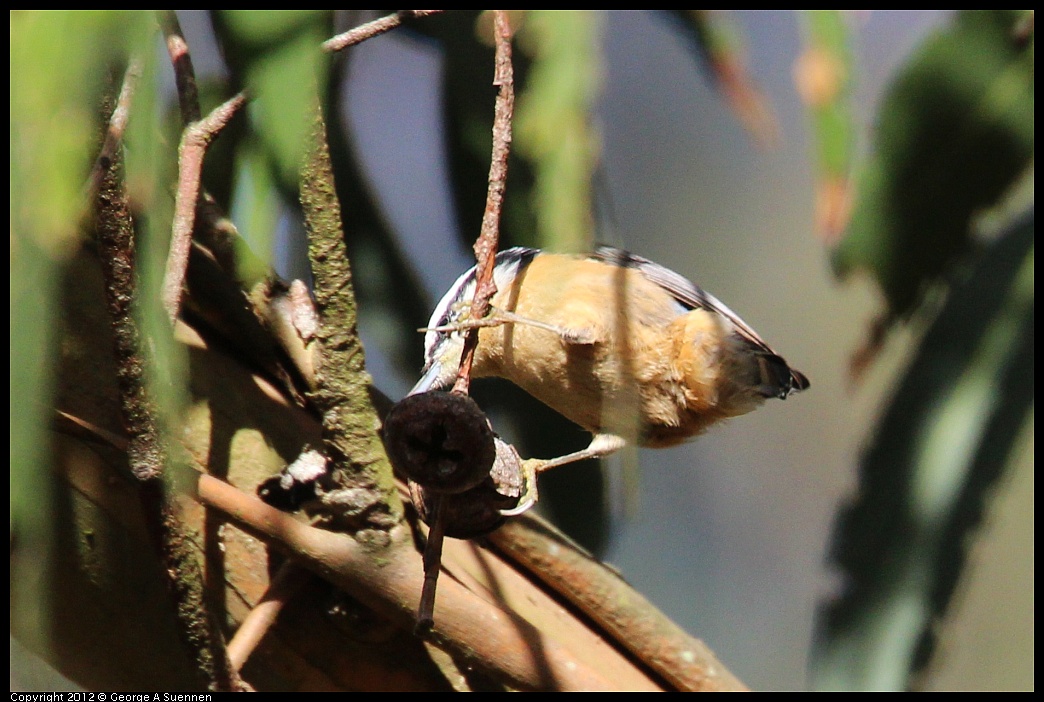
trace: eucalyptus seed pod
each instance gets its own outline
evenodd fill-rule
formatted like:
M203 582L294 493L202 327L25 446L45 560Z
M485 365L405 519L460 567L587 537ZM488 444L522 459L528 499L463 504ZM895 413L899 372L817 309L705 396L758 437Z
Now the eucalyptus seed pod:
M493 432L484 413L470 397L454 393L428 392L406 397L394 406L385 419L382 434L386 450L393 466L410 480L441 494L456 494L465 492L487 480L496 455Z
M441 507L446 536L463 539L475 538L491 532L503 524L506 518L505 513L516 511L521 502L526 502L520 511L525 511L535 500L535 475L527 473L514 447L498 438L495 439L497 457L485 480L468 491L449 495L441 494ZM412 500L421 519L430 524L436 492L410 480L409 487Z

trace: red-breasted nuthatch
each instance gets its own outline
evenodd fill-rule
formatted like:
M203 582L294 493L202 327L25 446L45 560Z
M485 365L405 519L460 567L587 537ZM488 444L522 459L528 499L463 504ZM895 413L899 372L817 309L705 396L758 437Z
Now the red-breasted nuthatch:
M540 469L611 453L626 444L621 434L634 434L641 445L655 447L673 446L698 434L717 421L751 412L767 398L781 398L809 387L809 381L766 344L757 333L725 305L678 274L647 259L604 245L588 256L553 254L530 248L513 248L498 253L493 277L498 291L491 300L490 326L481 327L472 369L472 377L497 376L511 381L595 436L587 449L542 463ZM475 289L474 267L459 278L436 306L425 335L425 373L410 394L452 385L461 359L465 329L478 324L468 316ZM633 426L637 432L621 432L620 426Z

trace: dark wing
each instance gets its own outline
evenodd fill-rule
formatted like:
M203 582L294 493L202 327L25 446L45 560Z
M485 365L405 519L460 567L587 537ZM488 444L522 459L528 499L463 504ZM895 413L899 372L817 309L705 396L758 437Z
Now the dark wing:
M713 311L730 321L740 335L754 347L765 354L767 365L762 371L770 376L782 374L784 368L789 376L789 382L782 378L776 387L782 388L780 395L784 398L788 392L804 390L809 386L809 382L803 374L790 368L782 358L741 318L722 302L681 275L650 260L615 247L601 245L589 256L594 259L615 265L638 269L648 280L657 284L687 309L704 309Z
M760 336L735 313L717 298L703 290L684 277L655 262L623 250L601 244L591 256L592 258L616 265L637 269L649 280L655 283L669 293L682 305L688 309L705 309L713 311L730 320L742 336L758 348L770 354L775 353Z

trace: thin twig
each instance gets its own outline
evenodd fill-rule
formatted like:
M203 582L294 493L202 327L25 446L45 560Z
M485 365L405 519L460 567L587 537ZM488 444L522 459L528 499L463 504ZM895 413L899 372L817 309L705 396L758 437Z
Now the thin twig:
M415 632L419 637L424 635L434 626L434 610L436 589L441 566L443 543L445 536L445 512L442 496L437 494L433 496L432 507L433 515L423 555L423 563L424 577L415 628Z
M493 84L499 87L495 105L492 153L486 204L480 234L474 246L477 263L476 285L471 310L472 316L477 319L485 317L489 310L489 301L497 291L493 276L499 237L499 226L507 172L507 164L512 138L512 120L514 100L510 29L504 11L497 9L494 13L495 55L495 71ZM424 554L425 578L418 610L416 629L419 634L432 627L436 589L441 566L445 513L437 501ZM471 369L478 340L478 328L468 331L453 392L466 395L469 390Z
M156 11L158 21L165 36L166 43L173 67L183 124L188 125L200 120L202 116L194 70L189 49L175 12L171 10Z
M189 124L184 130L179 151L179 178L175 201L175 211L172 229L172 238L164 277L162 299L171 325L176 320L180 310L181 294L186 271L194 226L196 209L201 189L201 174L203 161L207 147L246 101L244 93L240 93L214 109L205 119Z
M772 104L750 74L742 49L734 39L726 11L704 10L690 10L687 14L698 37L700 46L709 67L713 72L730 107L760 147L775 148L780 142L780 126Z
M314 576L292 561L287 561L272 579L267 590L260 601L255 605L243 620L227 647L230 664L234 670L239 671L275 623L280 613L296 593Z
M494 15L495 55L495 68L494 85L499 87L495 105L492 153L486 204L480 234L474 248L477 261L475 294L470 315L479 319L487 314L490 300L496 291L493 275L499 236L499 229L512 136L512 120L514 105L513 74L511 51L511 31L504 10L496 10ZM467 394L470 383L470 371L478 341L478 329L470 331L466 337L460 368L452 391Z
M477 262L477 281L471 312L475 318L483 318L488 311L490 298L496 293L493 272L499 236L499 225L512 135L513 91L513 73L511 61L510 31L503 11L498 9L495 13L495 40L496 44L494 85L499 87L494 113L493 140L487 200L480 233L474 248ZM418 611L416 630L424 631L433 624L434 603L441 563L445 513L437 504L424 555L425 579ZM470 382L470 372L478 339L478 329L472 329L466 338L460 366L453 392L468 394Z
M77 437L83 441L108 446L126 454L128 447L128 442L126 437L115 434L100 426L81 417L56 409L53 424L55 430Z
M389 31L400 25L405 18L420 17L442 12L444 10L399 10L395 14L382 17L354 28L327 40L320 47L325 51L332 52L342 50Z
M181 28L175 11L169 10L155 13L164 34L174 74L183 129L201 120L202 115L196 79L188 45ZM195 226L197 241L209 248L221 266L233 279L238 279L236 261L243 256L242 252L236 252L234 242L238 237L238 232L208 192L200 191L195 215L199 220Z
M211 196L202 189L199 179L205 148L244 100L240 94L212 112L206 121L201 121L201 112L196 79L188 45L174 11L157 11L156 15L165 37L174 74L183 126L179 168L179 185L176 197L171 246L163 288L163 302L172 323L179 313L183 282L191 264L193 274L201 273L189 260L200 255L210 258L227 275L220 280L213 276L207 276L208 305L220 307L222 318L240 321L250 331L238 341L254 350L262 364L293 388L293 383L270 357L271 342L267 339L258 339L255 333L256 319L264 315L243 295L243 288L252 288L256 280L242 280L242 273L253 265L236 265L249 255L244 247L237 250L238 231Z
M142 74L142 63L138 58L132 58L125 72L119 95L108 124L104 141L88 180L89 199L93 199L98 192L101 182L122 145L122 141L129 117L131 103L137 83Z

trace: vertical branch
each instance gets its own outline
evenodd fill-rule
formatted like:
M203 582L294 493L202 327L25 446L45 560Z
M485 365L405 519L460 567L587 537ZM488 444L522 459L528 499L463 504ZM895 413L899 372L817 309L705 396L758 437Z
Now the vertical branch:
M357 316L351 271L344 239L340 207L336 193L321 106L316 99L314 125L301 173L300 197L309 241L309 256L315 281L315 296L320 319L316 336L319 352L313 398L323 417L323 434L327 458L333 462L334 480L343 488L327 496L326 505L337 508L334 527L350 531L366 528L387 531L401 522L403 510L382 443L375 429L380 423L371 400L371 382L365 368L364 350L357 329ZM351 470L343 470L344 464L350 464Z
M188 47L175 12L171 10L160 10L156 12L157 19L164 34L167 48L173 66L179 103L183 124L187 125L199 121L202 116L194 70Z
M130 114L129 109L137 84L141 77L143 68L140 59L132 58L126 70L120 92L109 120L101 150L92 168L88 181L88 201L93 200L101 187L101 183L118 154Z
M189 220L187 230L196 234L198 240L209 248L225 271L235 278L237 253L233 242L239 235L230 221L225 218L212 198L197 185L195 200L191 199L192 192L181 193L183 189L192 190L181 178L176 203L182 222L189 216L199 219L203 226L199 227ZM174 75L183 129L188 129L201 121L202 115L196 79L190 51L174 10L156 11L157 19L163 32ZM183 258L188 249L187 237L184 233L186 226L176 221L172 235L172 253L170 257L170 284L164 289L168 291L165 299L169 316L177 305L173 298L181 289L176 285L179 270L184 271ZM181 200L196 204L190 211Z
M474 246L476 258L476 286L470 314L475 319L482 319L487 315L491 298L497 291L493 276L499 237L499 229L512 135L512 120L514 105L513 72L511 52L511 32L504 10L494 10L495 68L493 84L499 88L495 104L491 162L488 182L487 199L480 234ZM439 497L435 503L435 509L424 553L424 567L425 577L418 609L416 631L422 632L430 628L433 623L434 604L444 539L446 511ZM467 395L470 384L470 374L478 339L479 328L474 328L467 333L457 377L452 392Z
M237 678L230 672L219 632L205 608L200 572L189 540L166 490L164 475L168 454L160 435L154 406L147 392L146 373L148 361L133 312L137 291L134 256L135 250L133 227L119 158L113 158L103 176L97 196L99 255L106 281L106 297L114 332L114 351L122 419L128 436L127 454L131 472L139 485L139 493L150 538L159 555L173 599L183 642L189 650L206 685L211 689L230 690L240 687Z
M433 496L431 521L423 556L423 569L424 575L414 631L417 635L422 636L432 629L434 622L434 609L438 578L440 572L446 521L446 511L443 496L437 494Z
M486 204L480 235L474 247L477 262L475 295L471 310L472 317L479 320L488 313L489 301L496 291L493 275L499 236L499 230L512 136L512 119L514 108L513 72L511 50L511 31L504 10L496 10L494 15L495 65L494 85L499 87L495 105L492 153ZM470 383L470 372L478 339L478 328L467 332L460 368L452 391L467 394Z

